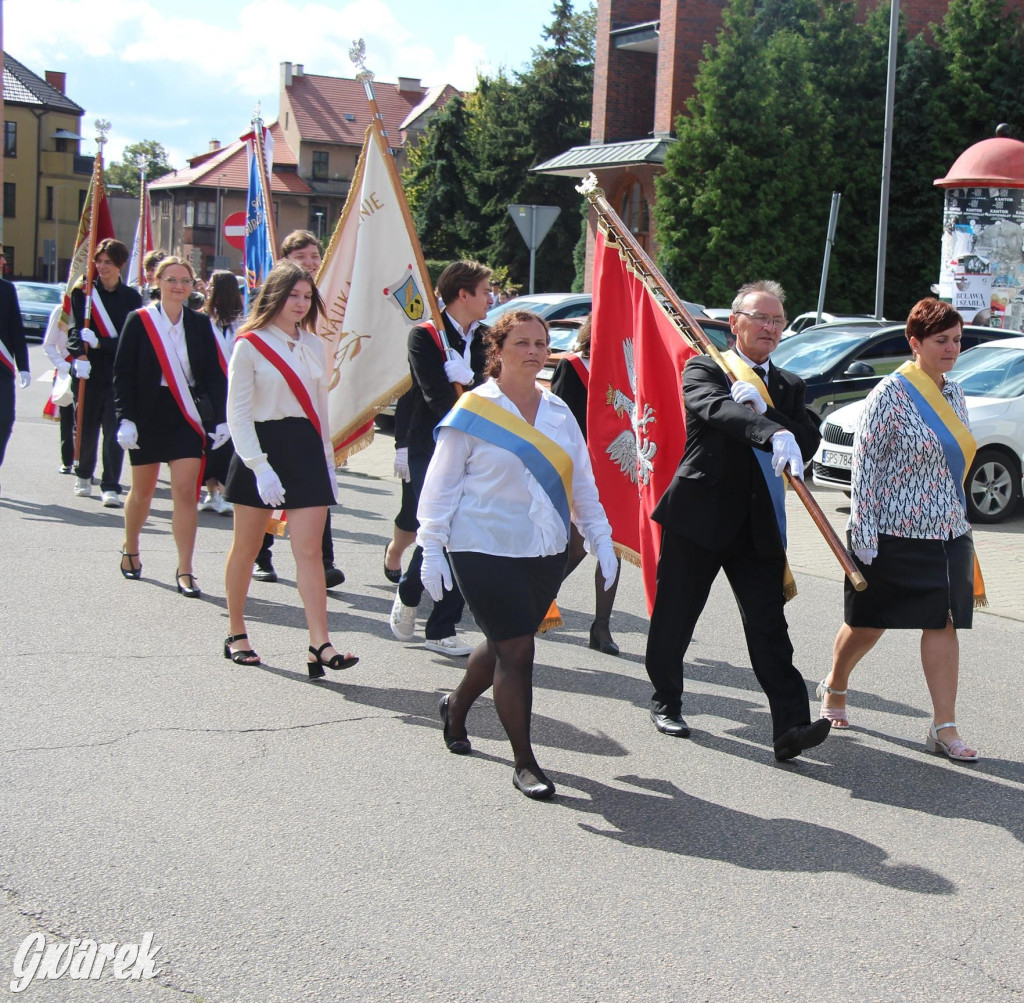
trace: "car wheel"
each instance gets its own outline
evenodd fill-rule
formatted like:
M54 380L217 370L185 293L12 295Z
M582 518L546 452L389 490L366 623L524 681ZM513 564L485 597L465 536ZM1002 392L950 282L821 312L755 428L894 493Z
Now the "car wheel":
M967 514L970 522L993 523L1001 521L1013 513L1020 496L1021 474L1015 462L1006 454L994 449L983 449L978 452L967 479L966 488Z

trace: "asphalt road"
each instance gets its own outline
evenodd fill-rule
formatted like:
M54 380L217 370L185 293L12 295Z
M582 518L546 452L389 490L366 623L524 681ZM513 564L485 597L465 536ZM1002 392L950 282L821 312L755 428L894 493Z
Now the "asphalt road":
M469 717L474 756L451 757L442 745L436 700L460 679L460 664L392 639L386 623L394 591L380 571L398 495L385 436L339 474L341 501L332 526L347 581L328 601L333 638L362 658L354 669L311 684L303 667L306 642L288 547L276 544L280 584L252 586L249 625L264 666L237 667L220 655L227 628L221 577L232 521L203 513L195 563L204 601L186 601L174 592L169 493L162 481L143 543L144 580L124 581L117 570L122 514L72 495L72 478L57 474L57 428L38 417L46 388L35 384L18 398L19 418L0 479L5 621L0 647L0 987L9 994L16 955L27 936L136 945L151 931L157 976L148 981L37 979L14 999L86 1001L588 1001L1021 1000L1024 996L1021 841L1024 837L1024 746L1018 721L1024 624L1010 614L982 614L962 639L960 726L985 757L976 766L958 766L923 752L929 705L912 634L890 634L854 676L850 704L855 728L788 765L773 762L765 698L753 679L732 595L717 585L688 655L685 713L695 732L689 741L658 736L646 716L649 687L642 665L646 620L638 570L626 566L612 627L624 657L603 657L585 646L593 607L592 560L567 583L560 598L567 627L538 640L533 732L540 760L559 788L552 803L531 803L511 787L510 749L488 698ZM841 584L813 555L796 563L800 594L788 608L797 661L810 685L825 674L841 612ZM1001 533L1007 552L1020 552L1020 520ZM995 589L1000 563L985 568Z

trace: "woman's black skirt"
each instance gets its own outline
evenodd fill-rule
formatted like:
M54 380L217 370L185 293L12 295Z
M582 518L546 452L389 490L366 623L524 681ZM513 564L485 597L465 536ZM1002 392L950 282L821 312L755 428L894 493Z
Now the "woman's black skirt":
M556 596L565 572L568 550L553 556L517 558L490 555L473 552L454 552L449 555L458 585L480 629L490 641L501 641L535 633Z
M279 420L254 423L257 437L270 465L280 478L285 490L284 508L293 509L334 505L334 497L321 438L310 421L303 417L288 417ZM272 506L266 505L259 496L255 475L236 454L231 460L225 484L225 498L232 503L271 510Z
M864 591L856 592L847 579L844 590L844 620L848 626L884 629L942 629L950 622L958 629L970 629L973 619L974 549L972 533L968 533L953 540L930 540L879 535L877 557L867 566L857 562L868 583Z
M150 417L138 426L138 448L127 452L131 466L140 466L186 458L201 458L207 440L201 439L195 430L186 420L168 387L162 386L158 390L153 411Z
M217 449L207 449L206 458L205 477L207 481L214 479L224 485L226 481L231 460L234 455L233 442L229 439L226 443ZM213 433L214 429L211 427L206 430ZM208 438L207 444L209 448L210 441Z

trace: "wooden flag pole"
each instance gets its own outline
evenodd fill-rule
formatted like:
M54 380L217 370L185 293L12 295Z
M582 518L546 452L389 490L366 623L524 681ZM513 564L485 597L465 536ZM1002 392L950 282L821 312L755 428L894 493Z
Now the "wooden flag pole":
M89 328L92 311L92 292L95 275L95 257L98 240L98 204L104 189L102 173L103 169L103 147L106 141L106 135L110 128L110 123L102 120L94 122L98 132L96 141L97 147L90 186L88 251L83 289L84 301L84 327ZM76 411L76 432L74 442L74 461L77 466L80 455L86 386L88 380L79 378ZM83 340L83 352L88 360L88 346Z
M731 383L735 380L716 347L693 317L626 226L622 222L597 184L595 175L591 174L577 188L589 201L612 236L629 259L631 266L642 279L667 315L694 350L709 355L722 367ZM857 591L863 591L867 586L867 582L803 480L785 473L788 481L840 564L844 573Z

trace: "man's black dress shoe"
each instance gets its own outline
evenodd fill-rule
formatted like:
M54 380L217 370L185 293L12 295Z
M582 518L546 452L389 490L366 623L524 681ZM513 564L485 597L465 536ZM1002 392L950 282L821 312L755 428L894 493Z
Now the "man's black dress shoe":
M658 731L671 737L686 738L690 736L691 732L689 727L679 712L673 714L661 713L651 710L650 715L652 721Z
M513 776L513 786L530 799L541 800L549 798L555 793L555 787L538 766L514 770Z
M459 755L468 755L473 751L469 739L453 739L449 738L448 713L449 694L445 694L440 698L439 707L439 714L443 724L443 738L447 748L451 753Z
M831 730L831 723L828 719L820 718L813 723L795 726L787 730L773 743L775 759L780 762L789 760L798 756L803 752L820 744L827 738Z
M266 583L277 583L278 577L272 565L269 562L264 564L256 563L253 570L252 577L254 580Z
M329 589L337 587L344 583L346 579L343 571L333 566L325 566L325 580L326 588Z

